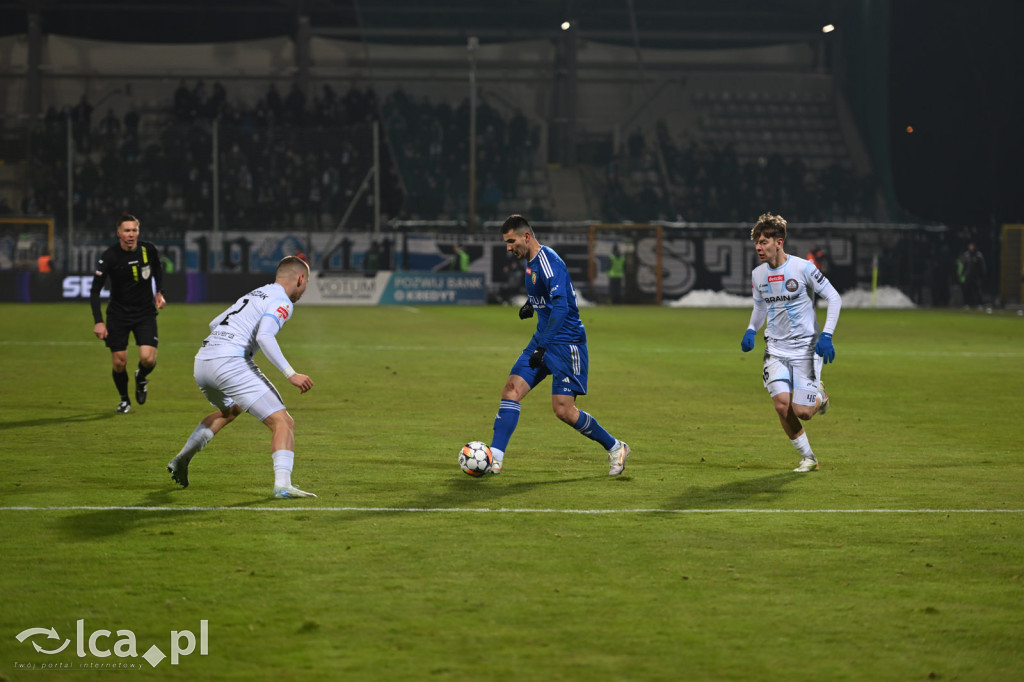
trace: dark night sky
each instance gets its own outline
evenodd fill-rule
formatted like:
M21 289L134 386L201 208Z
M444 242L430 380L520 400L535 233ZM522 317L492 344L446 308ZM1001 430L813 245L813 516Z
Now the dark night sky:
M893 169L898 200L908 212L926 219L985 228L1007 222L1024 222L1024 65L1019 34L1024 25L1024 3L1017 0L893 0L890 64L890 98ZM906 126L913 126L913 134L905 133Z

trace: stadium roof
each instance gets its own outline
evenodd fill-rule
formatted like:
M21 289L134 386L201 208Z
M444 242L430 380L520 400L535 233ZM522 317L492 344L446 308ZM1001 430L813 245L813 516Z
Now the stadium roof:
M812 39L847 0L526 0L513 3L494 3L475 0L251 0L245 3L202 0L103 0L99 2L46 0L0 0L0 32L9 35L27 32L30 13L39 16L41 33L130 42L209 42L252 39L287 34L295 31L300 16L308 17L312 33L377 41L429 43L463 43L472 34L487 41L532 39L558 35L562 21L573 21L581 37L612 42L637 42L646 46L694 47L787 42Z

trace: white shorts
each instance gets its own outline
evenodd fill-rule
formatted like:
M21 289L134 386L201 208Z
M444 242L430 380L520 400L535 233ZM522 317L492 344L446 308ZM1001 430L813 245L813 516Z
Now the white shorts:
M197 358L194 364L194 379L204 395L215 408L224 411L236 404L261 421L265 419L275 412L285 409L282 399L276 389L252 360L241 357L228 357L224 358L203 359Z
M792 393L792 403L807 406L814 406L817 400L820 381L820 374L823 364L823 358L815 353L799 358L790 358L765 355L763 374L764 386L772 397L782 393Z

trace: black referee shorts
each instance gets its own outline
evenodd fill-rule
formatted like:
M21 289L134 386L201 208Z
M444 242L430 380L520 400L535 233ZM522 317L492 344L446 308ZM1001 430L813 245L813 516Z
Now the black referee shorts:
M157 320L156 315L126 320L114 315L108 315L107 326L108 335L104 342L112 353L127 350L129 334L134 334L135 341L138 346L146 345L157 347L158 343Z

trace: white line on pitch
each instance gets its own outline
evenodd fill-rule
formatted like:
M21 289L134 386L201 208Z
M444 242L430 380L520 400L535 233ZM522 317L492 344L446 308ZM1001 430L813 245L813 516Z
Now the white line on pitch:
M1015 359L1024 357L1024 352L1016 351L987 352L969 351L930 351L926 350L902 351L895 349L863 350L853 349L846 352L852 355L894 356L903 355L912 355L916 357L930 357L997 358ZM398 345L357 345L347 346L348 351L417 352L439 353L450 352L457 353L507 351L507 347L493 346L462 346ZM39 346L62 347L69 346L96 347L96 340L66 341L26 340L10 340L0 339L0 346ZM637 354L661 354L678 353L678 347L656 347L648 348L639 347L628 349L622 352ZM735 354L731 348L690 348L686 351L691 354L716 354L720 355ZM308 349L327 348L328 344L298 342L290 345ZM165 346L184 347L195 347L193 342L165 342Z
M714 509L669 509L647 508L623 509L555 509L533 508L431 508L409 507L344 507L332 506L324 507L252 506L236 507L214 506L209 507L191 506L172 507L160 506L0 506L0 511L36 511L40 512L83 511L191 512L225 512L242 511L265 512L342 512L407 513L459 513L572 514L591 515L614 514L703 514L718 513L741 514L985 514L1024 513L1024 509L798 509L752 509L736 508Z

